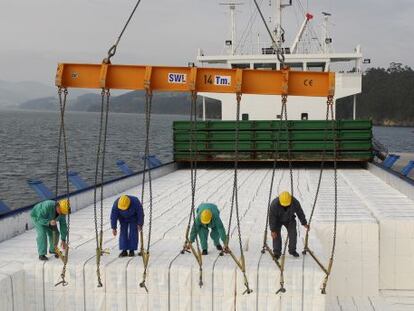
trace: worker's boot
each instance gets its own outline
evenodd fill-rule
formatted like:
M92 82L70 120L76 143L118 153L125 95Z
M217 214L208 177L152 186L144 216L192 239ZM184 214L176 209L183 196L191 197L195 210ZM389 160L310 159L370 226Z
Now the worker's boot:
M134 251L132 250L130 250L129 253L128 257L129 256L130 257L134 257L135 255Z
M119 255L119 257L127 257L128 256L128 252L125 250L123 250Z
M56 258L59 258L59 255L57 253L53 252L48 252Z
M39 260L43 261L47 261L48 259L49 258L44 255L39 255Z
M217 246L216 244L216 249L220 251L224 250L223 249L221 245L219 243Z
M207 255L208 253L209 252L205 249L203 250L202 251L202 255Z
M289 254L293 256L294 257L300 257L300 255L295 251L289 251Z
M273 253L276 259L279 260L281 255L279 252L273 251Z

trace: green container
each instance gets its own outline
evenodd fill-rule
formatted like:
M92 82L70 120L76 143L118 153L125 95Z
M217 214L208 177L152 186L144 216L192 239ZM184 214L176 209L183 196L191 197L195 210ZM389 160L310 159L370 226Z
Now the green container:
M320 161L323 159L326 161L333 161L333 154L328 152L323 158L321 152L291 152L291 161ZM234 161L235 155L233 152L199 152L196 157L197 161ZM341 152L337 154L337 161L370 161L373 156L372 152L367 151L363 152ZM274 153L254 152L239 152L239 161L273 161L275 155ZM174 156L174 161L191 161L191 155L185 152L176 152ZM288 161L288 153L279 153L276 157L278 161Z
M315 130L332 129L332 121L316 120L297 120L279 121L275 121L240 121L239 126L239 130L276 130L283 129L287 127L293 130ZM234 131L237 123L236 121L197 121L196 126L196 130L229 130ZM335 122L335 127L339 129L372 129L372 122L369 120L340 120ZM173 124L173 130L190 130L192 126L190 121L175 121Z
M176 142L173 148L177 151L190 151L190 149L200 151L234 151L236 146L236 142L218 142L215 141L211 142L193 142L192 149L189 142ZM246 141L240 141L238 145L238 151L274 151L278 150L287 152L289 143L285 142L257 141L258 142ZM323 150L333 151L335 143L331 141L323 142L294 141L290 143L292 151L325 151ZM371 150L371 141L339 141L337 144L337 150Z
M281 131L239 131L239 141L267 141L280 140L284 141L288 140L297 141L317 141L332 140L334 136L333 132L329 130L306 131L302 130L298 131L289 131L289 134L285 130ZM236 136L234 131L196 131L193 136L193 140L202 141L234 141ZM372 138L372 134L370 130L342 130L337 132L337 139L342 140L368 140ZM174 132L174 141L187 142L191 141L191 131L183 131L182 130Z

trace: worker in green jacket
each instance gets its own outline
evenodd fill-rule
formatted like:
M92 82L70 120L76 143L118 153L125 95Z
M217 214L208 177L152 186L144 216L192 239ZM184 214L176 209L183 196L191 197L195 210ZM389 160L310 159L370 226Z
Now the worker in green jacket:
M69 214L70 210L69 202L66 198L59 201L47 200L39 203L34 206L30 214L33 223L37 233L37 247L40 260L44 261L49 259L46 257L47 249L47 241L49 238L49 253L56 256L55 249L58 237L56 237L56 241L54 241L53 233L54 229L59 235L57 228L57 222L59 222L61 242L62 249L66 249L67 224L65 216Z
M196 215L195 220L190 233L189 242L193 243L198 235L199 237L203 255L208 255L208 243L207 241L208 237L209 229L211 229L210 236L213 240L214 244L219 251L223 251L223 249L220 243L220 238L225 244L227 236L222 222L220 218L220 213L216 205L211 203L203 203L198 206L196 211ZM190 249L190 245L187 245L187 249ZM227 248L225 248L224 251L227 252Z

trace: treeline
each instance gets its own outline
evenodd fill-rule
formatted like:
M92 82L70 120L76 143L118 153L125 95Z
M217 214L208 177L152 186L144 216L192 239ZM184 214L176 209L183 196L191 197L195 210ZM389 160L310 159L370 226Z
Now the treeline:
M356 115L358 119L371 119L375 125L398 126L414 126L414 73L413 69L400 63L392 62L388 69L382 68L370 68L364 74L362 80L362 94L357 95L357 110ZM347 97L337 101L337 118L350 119L353 113L353 97Z

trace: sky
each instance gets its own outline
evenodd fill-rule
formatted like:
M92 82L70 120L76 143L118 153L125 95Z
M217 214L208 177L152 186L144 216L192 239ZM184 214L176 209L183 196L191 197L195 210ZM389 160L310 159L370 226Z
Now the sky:
M131 10L135 4L134 0L0 0L0 80L13 81L35 81L53 85L57 62L79 62L100 63L107 53L108 48L113 44ZM229 39L229 15L225 7L218 4L227 0L143 0L118 48L117 54L113 59L113 63L124 64L144 64L185 66L195 60L198 48L202 48L206 55L222 54L225 39ZM371 59L371 67L387 67L390 62L395 61L414 67L414 0L301 0L302 5L314 15L314 28L318 31L322 19L321 11L329 11L332 15L332 21L329 26L333 40L334 52L350 52L360 43L364 56ZM294 8L288 8L284 17L288 43L290 43L298 29L302 18ZM237 11L237 22L239 35L243 30L253 9L252 0L238 0L243 3ZM264 26L257 23L251 33L261 32L262 41L266 40ZM267 16L273 15L269 11L269 0L258 0Z

